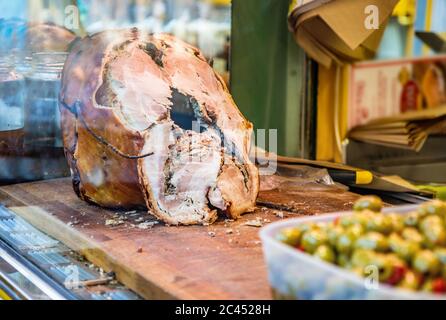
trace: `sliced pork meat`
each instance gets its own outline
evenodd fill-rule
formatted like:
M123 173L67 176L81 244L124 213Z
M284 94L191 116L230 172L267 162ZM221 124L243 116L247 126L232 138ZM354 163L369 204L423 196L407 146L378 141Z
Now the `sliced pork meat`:
M61 108L65 153L71 169L75 192L84 200L109 208L128 208L146 206L153 215L169 224L208 224L214 222L220 212L231 218L236 218L254 208L259 186L258 170L249 159L249 151L251 143L252 125L242 115L235 104L224 83L208 64L202 54L195 48L169 35L151 35L133 29L121 31L108 31L78 40L74 43L64 69L61 94Z

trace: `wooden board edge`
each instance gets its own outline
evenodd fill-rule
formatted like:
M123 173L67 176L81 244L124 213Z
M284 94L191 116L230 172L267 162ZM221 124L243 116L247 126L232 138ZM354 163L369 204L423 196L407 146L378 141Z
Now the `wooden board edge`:
M61 242L70 248L83 256L90 262L108 272L114 271L117 280L144 298L149 300L188 299L192 297L178 297L158 285L143 277L142 275L119 263L112 257L105 252L94 239L90 239L79 231L54 217L46 211L38 207L24 204L23 208L19 206L7 207L12 211L35 227L39 230ZM6 191L0 190L4 196L11 197ZM21 201L12 197L16 200Z

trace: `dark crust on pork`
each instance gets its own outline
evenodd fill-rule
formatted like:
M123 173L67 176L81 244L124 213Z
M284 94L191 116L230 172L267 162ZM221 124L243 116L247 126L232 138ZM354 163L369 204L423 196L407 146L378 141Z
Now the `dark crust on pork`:
M96 102L90 97L96 97L95 93L103 79L102 74L102 68L107 62L110 43L106 37L112 35L106 32L75 41L72 45L72 50L65 64L62 80L61 98L61 117L65 151L73 177L74 190L83 199L104 207L113 208L133 208L139 206L145 206L145 201L140 189L137 174L137 164L135 160L125 159L100 143L89 133L79 119L80 115L86 123L93 123L95 132L108 141L113 141L115 146L127 154L138 155L143 143L140 133L134 132L129 132L114 114L113 110L108 108L96 108ZM87 181L84 172L88 172L95 167L102 167L107 160L107 176L102 187L98 188ZM80 105L79 116L73 110L69 110L64 106L74 106L78 101ZM135 38L132 30L126 37ZM73 137L79 137L76 141Z

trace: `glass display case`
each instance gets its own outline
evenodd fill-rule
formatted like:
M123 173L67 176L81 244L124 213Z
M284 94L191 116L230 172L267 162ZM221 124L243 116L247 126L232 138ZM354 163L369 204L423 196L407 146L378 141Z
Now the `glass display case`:
M136 28L149 33L166 33L171 34L202 50L204 57L229 84L229 65L231 18L231 1L185 0L80 0L76 1L64 0L22 0L0 4L0 99L0 187L6 186L15 188L23 183L37 181L61 181L71 189L70 170L65 157L59 103L63 68L72 45L77 39L107 30ZM63 228L75 228L79 223L74 213L69 214L66 223L54 229L55 235L34 223L28 223L17 211L30 209L34 204L21 198L13 200L4 193L0 191L0 299L139 299L138 295L120 284L113 273L108 273L91 263L56 239ZM145 217L132 217L136 230L144 230L152 227ZM52 205L62 205L64 196L56 191L43 202ZM120 225L121 218L116 221L112 217L102 223L109 227ZM127 218L135 213L119 212ZM87 228L94 223L88 222L80 227ZM72 210L64 205L60 212Z
M228 83L229 81L229 57L231 18L230 1L172 0L114 1L83 0L75 1L48 1L20 1L13 5L4 5L5 9L0 17L0 37L4 45L0 54L0 154L0 184L55 178L70 175L64 159L58 103L61 75L69 44L74 38L112 29L137 27L148 32L157 32L170 33L201 49L207 59Z

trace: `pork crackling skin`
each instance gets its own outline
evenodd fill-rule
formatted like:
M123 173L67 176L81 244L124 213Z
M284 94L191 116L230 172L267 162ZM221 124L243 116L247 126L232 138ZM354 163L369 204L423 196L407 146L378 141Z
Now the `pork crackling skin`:
M106 208L124 208L147 207L149 212L167 224L174 225L210 224L215 221L219 213L234 219L254 209L259 187L259 175L256 166L248 159L251 145L252 124L245 119L234 102L225 84L209 65L199 50L167 34L148 34L135 29L104 32L75 41L64 68L60 98L61 120L65 153L71 170L74 190L81 199Z

